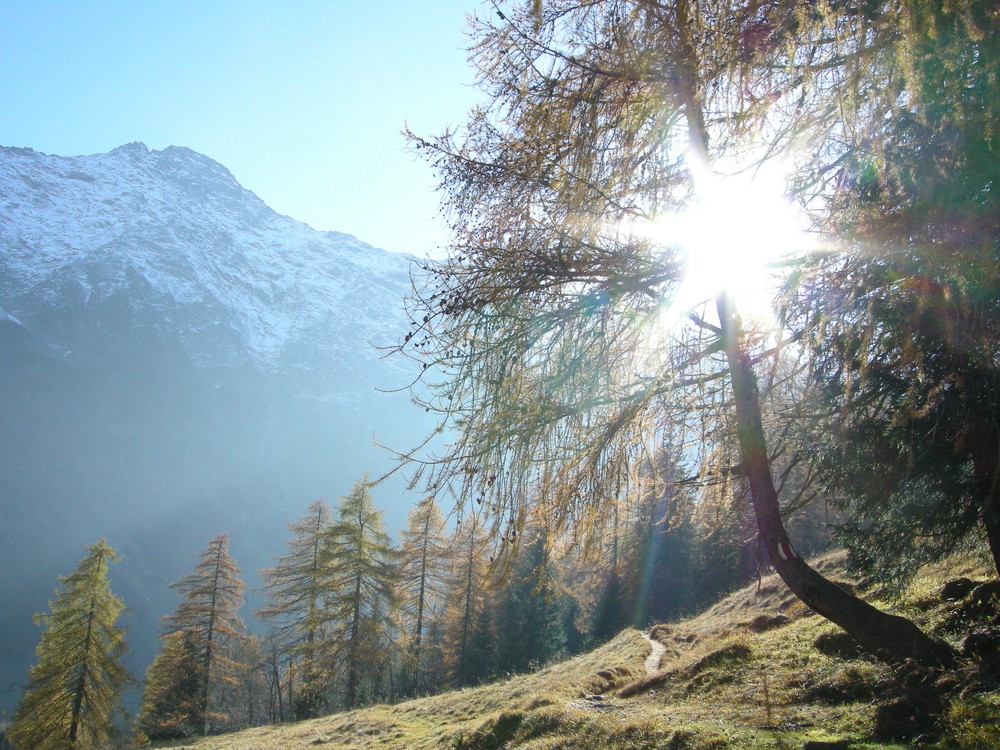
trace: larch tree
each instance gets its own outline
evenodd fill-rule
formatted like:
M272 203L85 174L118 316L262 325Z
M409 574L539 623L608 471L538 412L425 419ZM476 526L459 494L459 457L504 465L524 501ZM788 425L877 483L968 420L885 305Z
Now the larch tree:
M407 657L412 673L410 679L413 691L418 693L428 688L423 668L427 627L431 614L442 599L449 565L449 553L445 530L445 520L433 496L427 496L410 511L402 537L399 585L401 606L404 614L404 625L409 642Z
M293 687L288 684L293 670L286 665L286 656L282 641L272 632L265 637L262 658L262 665L267 686L269 723L274 724L284 722L290 716L294 716L294 712L286 713L285 698L285 688L289 688L289 699L291 699Z
M261 641L256 635L248 635L239 640L239 649L234 655L235 668L234 672L235 684L228 692L227 712L230 717L230 726L237 729L259 726L270 722L270 689L267 663Z
M695 489L685 473L680 448L666 445L659 450L657 471L665 480L658 486L652 486L644 493L622 498L631 501L626 505L619 500L621 507L612 518L612 529L603 535L597 565L586 565L587 556L572 566L590 573L584 579L571 582L572 590L579 590L580 584L588 580L593 590L588 607L589 637L595 642L605 642L627 626L643 628L655 622L668 622L697 604L733 587L737 580L730 577L723 588L707 585L695 561L700 555L696 541L695 509L700 505L694 498ZM740 541L737 537L723 540L716 551L722 555Z
M115 720L124 716L120 695L131 679L119 662L126 650L124 631L117 623L124 609L124 603L112 593L107 577L109 563L119 561L116 552L103 540L91 547L75 571L63 579L48 613L35 617L44 629L36 651L37 663L30 669L28 683L6 733L15 750L87 750L112 747L118 735Z
M237 613L242 604L245 586L239 577L239 569L228 553L228 534L222 533L210 540L193 572L170 586L184 597L173 614L165 618L165 640L180 632L196 649L199 672L198 697L190 720L200 733L206 734L225 724L227 717L223 704L226 691L235 685L234 658L247 629Z
M289 527L295 537L287 543L287 554L279 558L275 567L261 571L268 603L259 610L259 616L275 622L277 634L283 645L297 660L302 677L293 706L294 717L298 719L311 718L321 715L325 709L329 679L321 662L328 620L323 601L330 572L324 561L323 549L332 521L330 508L318 499L308 507L307 515Z
M738 470L749 488L761 547L789 588L810 607L846 630L867 650L884 658L938 664L951 658L950 649L928 637L907 619L881 612L823 577L796 552L785 527L770 463L756 369L780 348L779 329L745 323L733 296L746 257L762 250L805 251L805 240L781 237L754 201L761 183L737 191L732 187L784 160L802 176L799 196L822 201L822 186L807 194L804 176L824 175L837 164L839 136L848 126L836 119L839 84L856 93L874 54L868 45L874 31L892 29L892 13L872 16L865 3L824 6L797 0L691 2L687 0L612 0L584 3L555 0L505 6L475 24L472 54L488 102L471 113L463 130L412 142L437 167L455 238L449 260L426 265L428 273L413 292L413 328L400 348L423 362L432 393L423 400L457 436L447 456L421 466L429 488L452 487L464 502L478 500L491 509L502 534L523 525L528 503L543 503L557 530L579 535L597 528L613 497L665 479L648 472L665 432L686 421L687 406L711 389L728 403L741 459ZM701 290L691 287L698 262L709 280ZM731 254L711 257L721 247Z
M375 510L367 478L356 482L348 494L340 498L337 508L337 520L331 524L326 533L322 564L328 568L323 605L332 624L328 642L334 662L342 667L344 672L344 704L348 707L355 707L362 698L371 694L372 690L365 691L365 677L369 688L377 677L376 673L386 662L390 646L388 613L394 598L394 587L397 574L397 553L383 527L380 510Z

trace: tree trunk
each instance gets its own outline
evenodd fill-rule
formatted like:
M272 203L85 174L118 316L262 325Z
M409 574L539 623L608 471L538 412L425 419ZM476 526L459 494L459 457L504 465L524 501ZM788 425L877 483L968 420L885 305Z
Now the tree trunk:
M294 690L294 664L292 658L289 657L287 670L288 678L287 682L288 686L288 699L287 703L289 707L290 714L294 718L294 701L295 697Z
M353 708L357 702L358 673L360 668L358 654L360 632L361 602L361 574L357 572L355 582L352 622L351 621L346 694L347 708Z
M1000 437L992 423L981 422L970 429L972 447L969 452L977 482L982 496L980 503L980 520L985 530L995 569L1000 578L1000 502L997 497L1000 492Z
M71 714L71 723L69 733L70 748L76 748L77 744L80 720L82 716L84 699L87 685L86 680L91 661L90 656L94 618L96 617L96 601L92 598L87 617L87 626L83 650L85 661L81 666L78 680L74 690L74 697Z
M995 569L1000 579L1000 507L995 492L991 492L984 498L981 513L982 522L985 529Z
M202 715L202 734L206 736L211 732L211 724L209 710L209 696L213 662L213 641L214 637L217 599L219 587L219 580L221 573L221 564L218 559L218 550L216 550L216 561L211 592L209 615L206 635L204 669L202 692L200 700L200 708Z
M845 630L868 652L887 661L901 661L910 657L930 667L949 663L955 655L948 646L927 636L908 619L882 612L844 590L812 568L794 551L781 518L777 494L772 477L762 422L758 386L747 353L743 350L740 320L726 295L717 297L717 306L736 408L736 421L744 469L749 483L759 534L775 570L791 591L809 607Z
M413 684L414 694L420 695L420 666L422 641L423 619L426 590L429 536L429 521L425 523L420 575L417 609L417 619L415 629L415 640L413 652L414 664Z

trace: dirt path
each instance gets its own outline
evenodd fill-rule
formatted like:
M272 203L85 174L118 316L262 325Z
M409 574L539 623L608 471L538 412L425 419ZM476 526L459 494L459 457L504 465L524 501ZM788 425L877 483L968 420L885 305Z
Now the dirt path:
M666 650L666 646L658 641L651 638L648 632L642 635L648 641L651 646L652 651L646 659L644 663L647 676L659 672L661 659Z
M568 702L568 706L588 712L616 713L625 718L631 713L627 705L613 695L595 694L585 696L581 699ZM651 675L659 672L661 659L666 650L666 646L650 637L648 631L640 635L650 644L651 652L644 661L644 667L646 675Z

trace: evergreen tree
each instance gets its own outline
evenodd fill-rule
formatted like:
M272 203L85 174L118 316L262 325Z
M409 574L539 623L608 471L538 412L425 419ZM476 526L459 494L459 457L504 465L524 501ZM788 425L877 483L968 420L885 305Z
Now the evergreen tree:
M288 681L292 670L285 666L286 654L283 642L272 632L265 637L262 644L261 666L267 691L267 707L268 723L274 724L283 722L290 718L294 718L294 711L290 712L286 711L286 687L290 687Z
M239 578L239 569L228 553L228 535L223 533L213 538L201 554L195 570L170 587L182 593L183 597L174 614L166 618L166 636L180 632L196 647L199 670L199 697L189 721L203 734L224 726L228 720L221 701L225 689L235 684L234 671L236 664L233 658L245 633L245 627L237 612L242 603L245 586Z
M693 540L694 534L692 514L694 503L693 492L678 480L681 473L681 453L677 449L660 453L660 471L664 478L659 492L653 491L644 501L641 523L637 531L641 539L638 566L637 602L632 624L643 629L654 623L667 622L676 618L690 607L696 595L692 583L696 575L693 557Z
M327 614L324 610L323 598L330 572L324 562L323 549L331 521L330 509L318 499L309 506L307 515L289 527L295 537L287 543L287 554L279 559L276 567L261 571L268 603L258 611L260 616L278 623L277 634L284 645L299 661L302 678L293 708L295 718L302 719L320 716L326 707L327 680L321 665L321 656L326 635Z
M589 642L594 646L609 640L631 624L631 612L624 583L618 567L612 567L600 583L599 593L591 619L588 636Z
M564 557L566 585L583 608L587 643L592 646L605 642L631 623L632 606L629 600L628 579L628 519L632 512L626 498L615 499L605 521L605 527L590 545L575 545L568 556Z
M389 637L390 624L387 614L394 597L397 553L383 529L380 511L375 510L366 479L360 479L338 505L338 519L327 529L322 564L328 568L324 604L328 617L333 624L327 641L335 661L342 664L345 673L344 702L347 707L354 707L362 699L364 692L363 680L367 677L370 688L387 658L391 642Z
M549 555L544 534L532 528L527 534L529 540L518 548L507 583L502 589L494 616L497 639L495 658L495 668L498 673L521 673L534 670L567 654L566 610L569 606L555 584L555 574Z
M665 483L660 494L652 493L628 510L630 528L615 545L614 562L597 560L590 564L603 572L600 578L583 578L598 591L591 604L588 637L591 644L604 643L627 627L645 628L652 624L674 620L683 613L708 605L724 593L743 583L757 570L758 560L747 568L744 554L756 549L756 532L747 535L754 525L745 518L746 511L732 494L733 483L711 481L701 488L700 499L693 499L694 489L677 483ZM589 567L585 559L573 563L575 567Z
M260 639L252 634L239 640L239 650L235 655L235 685L227 691L224 700L224 706L233 726L240 729L270 723L269 691L267 666Z
M447 577L443 582L444 589L441 597L430 606L422 639L421 654L421 671L420 678L424 691L428 693L435 693L440 691L446 683L447 674L445 663L445 628L446 596L448 581Z
M456 684L471 685L487 682L503 674L498 658L498 651L500 634L498 629L500 625L495 608L498 603L496 591L488 590L481 595L481 605L470 613L470 621L465 636L465 648L461 654L462 660L454 664L453 676L458 679Z
M490 562L486 557L486 536L479 513L471 512L461 519L453 533L451 541L451 566L444 615L444 651L445 667L451 681L458 685L469 685L484 676L489 662L489 620L485 612L489 583Z
M88 549L87 554L73 573L64 578L47 615L40 615L35 618L44 628L36 653L39 661L29 670L29 681L7 732L10 741L16 750L89 750L110 747L117 734L115 719L123 714L120 695L130 679L119 662L126 649L123 630L116 624L124 608L123 601L112 594L107 578L108 564L119 560L113 549L103 540Z
M147 670L144 681L140 712L137 718L137 728L150 740L157 741L184 738L203 731L204 723L199 719L203 714L203 666L198 645L192 633L185 631L174 631L163 636L163 646Z
M700 496L694 511L694 538L692 542L692 555L696 572L694 585L699 593L698 604L707 604L744 582L757 571L764 562L757 558L757 532L748 503L736 480L730 478L713 482L701 488Z
M962 544L986 545L1000 573L1000 341L996 334L1000 320L1000 202L995 183L1000 170L1000 110L996 78L1000 65L1000 17L992 0L937 3L908 0L898 18L892 18L885 3L874 3L871 10L879 20L900 23L869 72L872 85L865 99L844 98L841 102L854 133L837 182L835 228L855 252L818 262L795 300L798 315L816 325L812 343L827 419L817 421L813 434L829 489L852 517L843 531L858 566L881 580L901 584L926 561L942 557Z
M404 613L404 624L409 640L407 659L412 666L412 690L418 692L433 686L427 678L425 666L425 646L429 616L442 596L449 561L447 543L444 533L445 521L433 497L429 496L419 502L408 515L407 527L402 533L400 576L401 605Z

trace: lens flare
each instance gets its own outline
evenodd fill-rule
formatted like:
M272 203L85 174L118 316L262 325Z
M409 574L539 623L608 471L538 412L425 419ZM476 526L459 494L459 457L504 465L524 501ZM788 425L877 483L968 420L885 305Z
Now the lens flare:
M763 325L774 323L772 303L775 290L775 263L785 257L804 250L809 241L805 216L787 196L785 172L780 164L765 164L754 169L727 174L692 165L694 187L693 196L683 209L658 218L651 224L650 239L681 249L686 258L684 277L672 309L678 317L724 292L731 296L742 316Z

